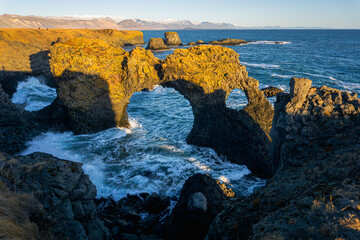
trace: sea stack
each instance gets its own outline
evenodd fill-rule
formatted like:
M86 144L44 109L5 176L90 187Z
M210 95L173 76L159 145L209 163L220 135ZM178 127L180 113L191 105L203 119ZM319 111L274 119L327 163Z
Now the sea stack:
M168 46L178 46L182 45L180 38L177 32L167 32L164 34L165 40L165 44Z
M151 38L149 41L149 43L146 49L151 50L167 50L169 49L165 44L163 39L161 38Z

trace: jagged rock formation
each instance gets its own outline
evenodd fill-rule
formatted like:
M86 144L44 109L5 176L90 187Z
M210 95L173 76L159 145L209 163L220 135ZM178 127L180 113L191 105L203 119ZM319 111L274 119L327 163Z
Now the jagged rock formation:
M153 236L159 232L156 225L159 224L160 219L169 214L170 197L162 196L155 193L150 194L148 193L142 193L139 195L130 195L117 201L115 201L112 197L97 199L98 215L104 221L105 225L110 231L110 239L127 239L127 237L133 237L130 239L156 239L160 240L159 236ZM144 213L148 213L148 215L144 217Z
M0 151L12 155L21 152L26 147L25 143L42 132L50 130L63 131L68 129L68 118L66 109L55 100L52 104L39 111L33 112L29 112L14 105L7 94L3 90L1 84L0 85Z
M210 227L207 239L324 239L358 239L360 235L360 197L358 189L360 188L360 100L353 94L326 87L311 88L311 80L293 78L291 82L291 94L281 93L277 95L277 101L275 105L275 115L271 132L272 140L272 155L274 159L274 167L279 169L276 176L269 180L266 186L257 190L250 196L236 199L227 203L223 212L218 215Z
M231 198L235 196L234 192L230 189L227 189L224 184L220 184L219 180L216 180L207 175L201 174L196 174L187 179L182 189L181 194L177 203L171 214L167 219L165 223L167 229L166 232L166 238L175 239L204 239L207 233L210 224L214 218L222 209L222 204L227 198Z
M167 50L169 49L165 44L163 39L161 38L151 38L149 41L149 43L147 47L146 48L146 49L151 50L157 51L162 50Z
M142 48L136 48L129 53L118 47L113 47L99 40L78 39L74 39L62 44L56 44L51 49L51 68L57 83L58 89L57 88L58 97L61 102L68 110L70 118L70 129L76 133L87 133L96 132L116 126L129 126L126 110L131 95L135 92L146 88L150 89L160 81L155 67L160 61L153 56L151 52L147 51Z
M41 153L36 153L26 156L19 156L14 159L0 153L0 180L7 185L10 190L27 193L32 193L37 201L41 204L42 210L35 216L33 220L37 225L40 231L40 239L105 239L109 233L100 220L96 216L96 207L94 201L96 194L96 188L91 182L88 175L85 175L81 167L82 164L59 159L47 154Z
M165 38L165 44L168 46L178 46L182 45L180 38L177 32L165 32L164 36Z
M300 160L314 153L319 154L323 152L330 152L335 148L360 143L359 138L359 127L353 126L353 120L359 119L360 111L360 103L356 93L345 92L324 86L320 88L311 88L311 81L307 79L296 78L292 78L290 84L291 88L290 95L284 94L279 95L279 99L276 103L277 107L272 133L274 140L272 147L272 158L274 161L274 169L280 169L285 168L289 165L294 166L300 166L304 163ZM344 132L350 136L354 136L350 138L345 138Z
M247 41L240 39L235 39L227 38L225 39L221 39L216 41L212 41L207 44L216 45L235 45L246 44L247 42Z
M25 141L30 140L33 135L39 132L35 130L35 124L31 120L31 113L28 112L22 109L17 108L11 101L6 93L2 89L0 84L0 142L0 151L2 151L10 154L14 154L22 150L25 146Z

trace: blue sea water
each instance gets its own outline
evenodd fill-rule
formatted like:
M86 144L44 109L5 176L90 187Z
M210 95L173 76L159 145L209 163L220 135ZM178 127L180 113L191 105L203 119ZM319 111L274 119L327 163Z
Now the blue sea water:
M158 86L153 91L135 93L130 100L128 110L131 126L128 130L115 128L89 135L75 135L70 132L60 133L48 132L36 137L28 143L28 147L22 154L40 151L50 153L58 157L84 163L83 167L97 187L99 197L112 195L117 199L130 194L145 192L157 192L169 195L178 195L185 180L194 173L200 172L209 174L225 183L241 195L251 194L254 187L264 185L264 180L246 177L250 172L246 167L227 162L225 158L216 154L212 149L196 147L185 143L185 139L193 124L193 115L189 102L175 90ZM360 30L178 30L179 35L183 43L200 40L209 41L224 38L238 38L253 42L245 45L231 46L240 56L240 62L247 67L250 76L259 80L261 87L276 86L288 91L290 78L294 76L310 78L315 86L326 85L344 90L360 93ZM54 89L49 89L33 79L28 79L27 83L19 84L18 89L12 100L31 111L37 110L50 103L55 96ZM236 88L227 99L227 106L237 109L244 107L247 102L244 93ZM146 42L152 37L163 37L165 31L144 31L144 38ZM155 52L154 55L163 59L174 50ZM274 44L279 41L283 44Z

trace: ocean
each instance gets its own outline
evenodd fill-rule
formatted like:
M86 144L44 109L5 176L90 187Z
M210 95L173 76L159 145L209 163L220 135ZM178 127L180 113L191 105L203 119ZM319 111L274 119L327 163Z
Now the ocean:
M193 116L190 104L182 95L173 89L157 86L153 91L136 93L131 97L128 111L131 126L127 128L114 128L90 135L75 135L71 132L49 132L41 134L27 143L27 149L20 154L25 155L38 151L49 153L57 157L83 163L83 168L97 188L99 197L111 196L117 200L129 194L138 194L142 192L155 192L170 196L178 196L182 186L187 178L196 173L206 173L226 184L239 195L249 195L256 187L264 185L265 181L251 176L249 170L244 166L228 162L226 157L217 155L212 149L188 145L185 140L192 127ZM177 30L183 43L200 40L207 42L224 38L238 38L253 42L245 45L231 46L240 56L240 62L245 65L250 76L260 80L260 87L274 86L289 91L289 81L291 77L305 77L313 80L313 87L325 85L343 90L360 93L360 30ZM56 96L56 90L43 84L45 79L30 77L19 84L17 90L12 99L13 102L29 111L36 111L51 103ZM246 105L247 101L243 92L235 88L226 101L227 106L239 110ZM163 37L165 31L144 31L145 42L154 37ZM163 59L175 49L155 53L156 57ZM126 47L127 51L132 47ZM274 97L270 101L275 102Z

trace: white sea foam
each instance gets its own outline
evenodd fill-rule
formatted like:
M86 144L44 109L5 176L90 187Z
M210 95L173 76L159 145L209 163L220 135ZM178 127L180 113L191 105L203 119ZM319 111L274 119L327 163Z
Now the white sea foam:
M36 137L28 143L28 148L21 154L25 155L38 151L48 153L60 158L83 163L83 168L97 188L99 198L111 195L117 200L129 194L138 194L142 192L156 192L170 196L179 194L186 179L196 173L205 173L224 182L241 194L248 194L252 184L259 184L245 181L243 176L250 173L247 167L226 162L211 149L207 148L201 148L186 144L185 139L193 120L190 104L177 92L173 89L169 89L157 86L152 92L141 92L134 94L128 107L130 128L113 128L95 134L83 135L75 135L71 132L60 133L48 132Z
M48 132L36 137L28 143L28 148L21 154L24 155L39 151L51 154L60 158L83 163L83 168L97 188L98 192L98 197L105 197L111 195L116 199L120 199L128 194L138 194L142 192L156 192L168 195L177 195L185 181L188 177L198 172L207 173L225 183L233 186L235 191L240 186L245 188L240 190L243 193L248 191L247 183L235 183L241 182L244 175L250 173L245 166L224 162L215 154L213 150L205 148L196 148L185 143L181 146L163 145L158 148L154 146L139 145L141 140L133 140L126 142L128 136L125 131L115 128L95 134L87 135L75 135L70 132L60 133ZM159 151L165 147L165 150ZM188 157L192 155L197 157Z
M294 76L292 75L285 75L275 74L271 74L272 77L285 78L291 78Z
M293 42L285 41L254 41L252 42L247 43L249 44L290 44Z
M59 158L83 163L84 172L89 175L93 183L97 186L98 196L108 196L113 193L113 189L106 184L106 177L105 173L107 168L100 153L104 149L108 148L110 144L115 144L122 138L126 136L125 132L117 128L113 128L102 132L90 135L75 135L71 132L58 133L52 132L48 132L40 135L31 140L28 144L28 148L20 154L23 155L27 155L34 152L42 152L47 153Z
M24 81L18 83L17 90L13 95L12 99L11 99L14 104L22 106L28 111L36 111L41 109L51 104L56 97L56 89L49 87L41 82L39 78L33 77L29 77Z
M280 65L271 64L261 63L260 64L254 63L241 62L241 64L242 64L246 66L261 68L267 69L280 68Z

